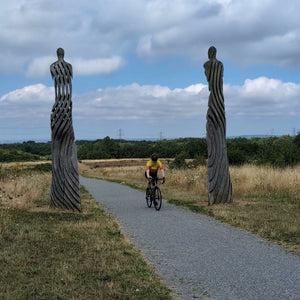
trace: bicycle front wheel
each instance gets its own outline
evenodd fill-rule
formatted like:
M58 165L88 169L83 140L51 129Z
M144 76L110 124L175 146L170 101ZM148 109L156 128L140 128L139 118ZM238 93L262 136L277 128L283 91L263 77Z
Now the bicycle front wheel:
M162 197L161 192L159 187L156 187L155 190L155 194L154 205L156 210L159 211L161 207L162 203Z
M151 199L152 197L150 189L147 188L146 191L146 202L148 207L150 208L152 205L152 199Z

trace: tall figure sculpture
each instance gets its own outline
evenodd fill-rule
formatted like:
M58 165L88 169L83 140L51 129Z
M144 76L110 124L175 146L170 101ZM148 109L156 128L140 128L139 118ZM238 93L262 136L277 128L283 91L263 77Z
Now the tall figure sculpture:
M208 53L209 60L204 65L205 73L209 86L210 93L208 103L207 120L206 129L207 133L208 161L208 185L209 205L220 203L225 203L232 202L232 188L229 171L226 141L226 126L225 111L223 91L223 64L216 59L216 48L212 46L209 48Z
M81 205L79 187L79 180L76 151L74 139L74 133L72 121L72 65L64 61L64 50L60 47L57 51L58 60L51 65L50 68L51 75L54 80L55 90L55 102L52 110L51 119L52 143L52 174L51 197L51 206L59 208L77 211L81 211Z

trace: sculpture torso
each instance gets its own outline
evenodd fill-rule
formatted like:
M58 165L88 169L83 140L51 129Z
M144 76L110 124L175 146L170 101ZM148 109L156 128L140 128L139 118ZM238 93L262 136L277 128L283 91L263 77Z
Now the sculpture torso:
M221 62L216 59L211 59L204 64L205 72L206 77L209 84L209 91L211 91L212 87L216 88L218 87L222 93L223 91L223 66L222 62Z
M57 99L63 95L71 95L72 93L72 65L66 62L62 59L60 59L52 64L51 63L50 69L51 75L54 80L55 88L55 93L56 99Z
M67 121L72 122L72 65L66 62L62 59L59 60L52 64L51 63L50 69L51 75L54 80L55 90L55 102L52 110L51 121L51 128L54 129L59 124L63 121L65 122Z

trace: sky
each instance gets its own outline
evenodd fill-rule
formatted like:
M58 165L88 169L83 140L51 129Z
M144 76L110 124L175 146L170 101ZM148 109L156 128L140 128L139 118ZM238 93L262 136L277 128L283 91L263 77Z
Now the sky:
M203 66L208 59L207 52L209 47L213 45L217 48L217 57L224 65L224 91L227 137L247 135L294 135L300 131L299 117L300 113L300 1L296 0L105 0L82 1L62 0L58 1L40 0L0 0L0 142L45 141L51 141L50 116L55 99L54 86L49 69L50 64L57 60L56 51L61 46L65 51L65 60L73 65L73 123L76 140L93 140L105 137L131 139L151 139L189 137L206 137L206 117L209 92Z

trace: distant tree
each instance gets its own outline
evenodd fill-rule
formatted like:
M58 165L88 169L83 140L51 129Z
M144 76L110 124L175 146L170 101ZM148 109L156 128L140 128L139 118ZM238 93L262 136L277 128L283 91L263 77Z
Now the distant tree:
M258 145L257 162L260 164L274 164L274 162L276 159L276 154L274 151L273 144L277 137L270 137L268 138L262 138L257 141Z
M191 138L189 139L188 139L185 146L185 150L189 155L190 158L203 157L207 157L207 148L206 139L201 139Z
M157 153L160 158L174 158L180 156L184 153L185 158L193 159L198 158L202 165L207 158L207 151L206 140L202 138L184 138L168 140L150 141L137 141L115 140L107 137L94 141L80 141L77 143L78 151L77 151L79 159L121 158L146 158L150 157L152 153ZM300 162L300 133L294 138L289 136L262 138L243 138L227 139L227 145L228 159L230 164L239 165L246 163L268 164L276 166L282 166L294 164ZM37 144L33 145L28 142L25 147L37 147ZM26 148L29 151L36 152L32 149ZM194 165L190 162L189 166ZM16 149L16 146L10 148Z
M123 142L119 144L120 148L120 158L134 158L135 156L135 147L133 143L123 143Z
M170 158L174 157L179 153L184 150L184 146L182 140L160 140L155 143L153 149L153 153L155 153L159 154L160 157Z
M155 152L154 147L155 143L154 142L144 141L138 141L140 142L136 142L133 144L135 148L134 155L135 158L143 158L147 157L147 158L151 156L151 154Z
M174 168L176 169L181 168L185 168L187 167L186 158L188 157L188 153L184 151L182 151L182 152L176 155L174 160L168 164L171 169Z
M258 142L259 147L258 154L258 163L263 164L270 164L274 166L282 167L287 166L294 165L299 161L299 157L297 147L293 138L289 135L285 135L280 137L273 137L261 139Z
M119 158L120 149L119 146L118 142L117 142L109 137L107 137L109 136L105 137L101 143L102 149L103 153L104 151L104 156L106 156L106 158Z
M294 139L294 143L298 148L299 150L300 148L300 132L298 132L298 133Z
M246 163L247 161L246 155L245 154L242 150L238 149L234 149L228 148L228 160L230 165L241 165Z
M297 150L296 146L292 137L288 135L284 135L274 141L273 146L274 152L276 153L276 157L274 162L273 163L274 165L282 167L287 166L295 165L297 162Z

